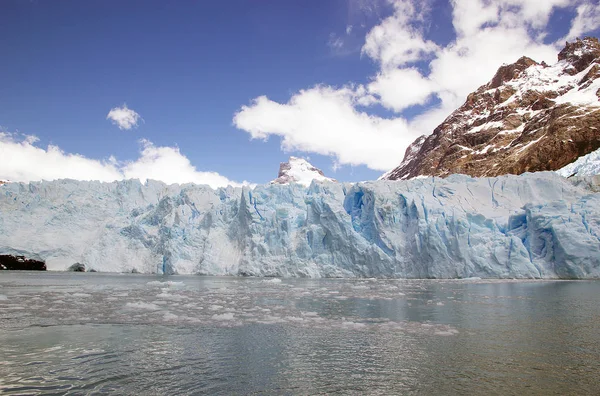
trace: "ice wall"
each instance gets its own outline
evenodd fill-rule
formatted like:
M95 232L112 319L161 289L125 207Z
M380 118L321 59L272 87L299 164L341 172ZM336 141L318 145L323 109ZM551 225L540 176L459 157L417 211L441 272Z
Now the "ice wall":
M150 273L189 273L229 275L332 277L482 278L600 278L600 194L592 192L593 180L580 179L575 183L549 172L478 179L457 175L445 179L431 178L406 181L380 181L352 184L313 182L308 188L297 184L217 189L196 185L167 185L152 180L144 184L134 180L106 183L65 180L25 184L13 183L0 186L0 254L17 254L45 260L49 270L63 270L78 262L98 271L136 271Z

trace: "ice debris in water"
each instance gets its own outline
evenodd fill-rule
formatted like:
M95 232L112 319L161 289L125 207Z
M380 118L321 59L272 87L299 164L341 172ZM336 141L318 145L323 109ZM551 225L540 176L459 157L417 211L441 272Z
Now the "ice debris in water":
M179 288L185 286L184 282L168 281L151 281L146 283L150 286L164 287L168 287Z
M262 282L274 284L278 284L281 283L281 279L277 278L271 278L269 279L262 280L264 281Z
M130 309L151 310L156 310L160 309L158 305L152 303L138 302L129 302L125 304L125 307Z

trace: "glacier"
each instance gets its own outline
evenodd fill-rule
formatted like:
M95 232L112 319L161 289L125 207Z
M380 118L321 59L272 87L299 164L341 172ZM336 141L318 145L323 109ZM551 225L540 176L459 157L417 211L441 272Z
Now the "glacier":
M49 270L65 270L76 263L83 263L88 270L126 272L295 277L469 278L552 278L583 279L600 277L600 177L574 177L567 180L551 171L529 174L484 178L454 175L444 179L435 177L403 181L374 181L355 184L314 181L307 187L297 184L212 189L207 186L190 184L170 185L155 181L126 180L107 183L88 181L60 180L48 182L10 183L0 186L0 254L20 255L45 261Z
M600 174L600 148L588 154L580 157L578 159L562 168L556 171L556 173L564 177L581 176L591 176Z

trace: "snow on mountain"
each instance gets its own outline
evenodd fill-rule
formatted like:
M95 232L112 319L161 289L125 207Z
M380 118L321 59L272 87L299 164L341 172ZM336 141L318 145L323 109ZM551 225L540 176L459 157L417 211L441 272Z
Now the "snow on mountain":
M555 172L564 177L581 176L591 176L600 174L600 149L579 158L574 162L573 162Z
M288 161L280 164L280 167L278 177L270 182L273 184L282 184L297 183L308 187L313 180L322 181L327 181L336 182L336 180L331 178L326 177L322 171L314 166L304 159L292 156L291 156Z
M501 66L490 82L469 95L465 103L448 117L431 135L421 137L410 145L401 164L381 177L386 180L409 179L419 176L446 176L455 172L475 176L490 176L559 169L600 147L600 44L596 38L585 38L566 45L558 56L558 62L551 66L523 57L513 64Z
M50 182L11 183L0 186L0 254L20 255L45 260L49 270L65 270L77 262L97 271L135 271L149 273L324 277L461 278L600 278L600 194L592 192L592 187L597 189L600 178L563 178L553 172L540 172L526 175L476 179L462 175L454 175L444 179L433 177L408 181L382 181L350 184L313 181L309 188L296 183L213 190L201 185L166 185L160 182L131 180L108 183L62 180Z

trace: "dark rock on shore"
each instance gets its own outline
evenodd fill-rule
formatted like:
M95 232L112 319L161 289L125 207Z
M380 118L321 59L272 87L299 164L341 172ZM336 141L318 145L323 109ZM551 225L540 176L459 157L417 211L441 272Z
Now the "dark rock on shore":
M68 270L68 271L73 272L85 272L86 270L85 265L80 263L75 263L69 267Z
M31 259L28 259L24 256L0 255L0 270L15 270L38 271L46 271L46 266L45 262Z

